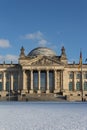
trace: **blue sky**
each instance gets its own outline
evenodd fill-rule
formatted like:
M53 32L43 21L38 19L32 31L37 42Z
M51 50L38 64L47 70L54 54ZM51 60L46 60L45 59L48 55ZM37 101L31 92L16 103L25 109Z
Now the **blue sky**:
M20 53L20 49L22 45L24 46L26 56L33 48L41 46L45 46L51 48L55 51L56 51L57 55L60 55L61 51L61 47L64 46L66 50L67 57L70 63L74 61L78 63L79 61L80 49L82 50L83 60L84 64L85 63L85 59L87 56L87 0L0 0L0 63L2 63L4 59L6 62L10 62L12 59L15 63Z

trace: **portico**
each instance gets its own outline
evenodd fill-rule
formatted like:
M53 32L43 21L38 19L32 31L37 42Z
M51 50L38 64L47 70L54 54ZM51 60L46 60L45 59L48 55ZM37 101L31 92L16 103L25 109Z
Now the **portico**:
M58 89L58 88L57 84L60 83L59 85L60 86L58 87L63 86L61 85L63 80L60 79L62 78L61 71L59 70L52 70L46 69L48 70L41 69L33 70L29 69L31 70L23 70L23 91L28 91L28 93L51 93L60 91ZM57 73L59 73L60 77L61 78L57 78Z

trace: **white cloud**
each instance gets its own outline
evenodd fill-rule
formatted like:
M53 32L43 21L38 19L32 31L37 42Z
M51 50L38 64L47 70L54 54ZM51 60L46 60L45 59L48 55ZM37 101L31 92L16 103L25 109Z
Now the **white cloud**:
M38 43L39 46L46 46L49 42L44 38L44 34L40 31L38 31L36 32L27 34L23 36L24 39L28 39L32 40L37 43Z
M26 34L24 37L24 39L28 39L35 40L39 40L43 38L43 34L39 31L38 31L34 33Z
M4 39L0 39L0 47L2 48L6 48L10 47L10 43L9 40Z
M38 44L41 46L46 46L47 42L48 41L44 39L40 39L42 40L38 41Z
M9 61L17 61L18 60L18 56L14 55L7 54L9 55L6 55L5 59Z
M0 61L4 62L3 61L9 62L13 61L14 62L18 62L18 56L9 54L5 55L7 56L0 55Z
M55 50L58 48L56 45L53 44L49 47Z

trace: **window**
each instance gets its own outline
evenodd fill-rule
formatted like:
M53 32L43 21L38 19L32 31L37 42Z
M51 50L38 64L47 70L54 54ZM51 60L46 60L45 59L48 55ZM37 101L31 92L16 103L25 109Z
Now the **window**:
M2 73L0 73L0 79L2 79Z
M0 91L2 91L2 82L0 82Z
M18 80L18 74L16 73L13 74L14 80Z
M69 82L69 91L72 91L73 89L73 82Z
M18 86L17 82L14 82L13 84L14 88L13 86L15 92L16 91L18 90Z
M9 80L10 78L10 74L8 73L6 73L6 79Z
M10 82L6 82L6 91L9 91L10 89Z
M38 89L38 71L34 71L33 74L33 81L34 91L36 92Z
M54 72L53 71L49 71L49 84L50 92L53 92L54 88L53 85L54 87Z
M80 73L77 73L76 78L79 79L80 79L81 75Z
M76 85L76 90L79 91L80 91L80 82L77 82Z
M87 82L84 82L84 91L87 91Z
M14 78L13 86L13 90L16 91L18 90L18 73L13 73L13 80Z
M84 79L87 79L87 73L84 74Z
M74 75L73 72L70 72L69 77L69 79L73 79Z
M40 78L41 82L41 90L44 92L46 89L46 71L41 71L41 80Z

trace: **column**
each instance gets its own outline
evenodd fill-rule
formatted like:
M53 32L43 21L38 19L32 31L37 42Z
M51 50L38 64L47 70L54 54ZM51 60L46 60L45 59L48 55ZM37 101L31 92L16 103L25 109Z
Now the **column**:
M3 72L3 90L6 91L6 72Z
M11 89L13 92L13 73L11 73Z
M49 70L47 70L47 88L46 93L50 93L49 84Z
M25 84L25 70L23 70L23 90L25 90L26 89Z
M61 70L61 86L60 91L63 91L63 70Z
M20 89L22 92L23 88L23 71L20 71Z
M54 71L54 93L58 92L57 91L57 80L56 73L57 73L55 69Z
M18 93L20 90L20 72L18 72Z
M40 91L40 69L38 72L38 87Z
M26 74L24 69L23 71L23 87L22 94L26 94L28 92L26 84Z
M38 93L41 93L41 83L40 78L41 80L40 75L40 70L38 70Z
M30 93L32 94L34 92L33 87L33 70L31 70L30 73L30 78L31 76L30 80L30 84L31 88Z

